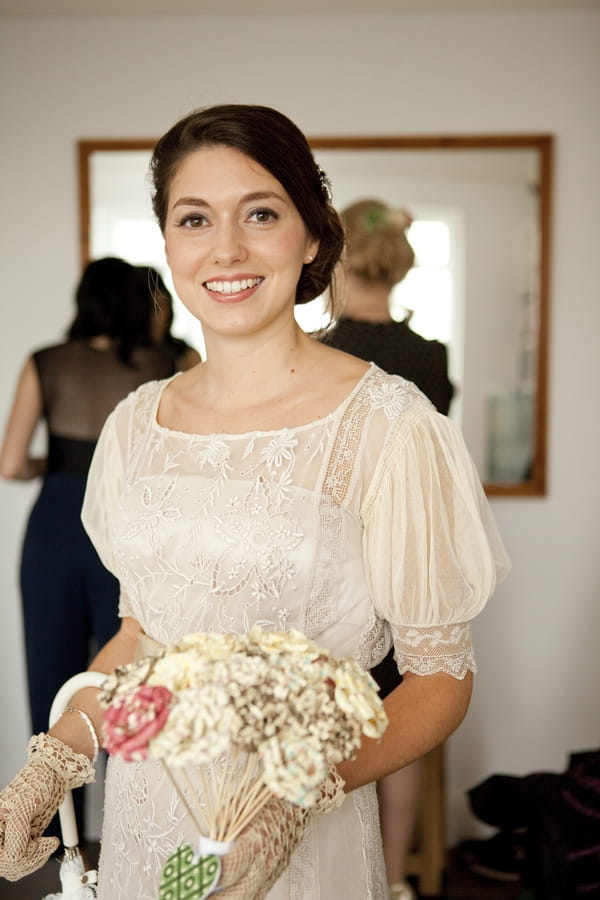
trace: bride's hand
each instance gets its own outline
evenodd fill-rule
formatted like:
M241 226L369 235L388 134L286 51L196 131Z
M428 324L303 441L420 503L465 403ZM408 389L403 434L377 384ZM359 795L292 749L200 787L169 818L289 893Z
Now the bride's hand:
M344 782L333 770L323 786L320 797L314 807L308 810L276 797L269 801L257 816L235 841L232 850L222 858L222 867L218 895L221 900L262 900L289 864L292 855L304 836L311 816L324 814L341 805L344 798Z
M291 856L305 833L309 817L309 811L284 800L273 798L265 806L252 822L235 841L232 850L222 858L222 867L218 896L224 900L261 900L290 863Z
M43 833L61 804L67 790L94 780L94 770L88 758L75 752L61 741L46 734L39 734L31 739L28 750L29 761L0 793L0 876L12 881L19 880L40 868L57 848L60 841L54 837L42 837Z

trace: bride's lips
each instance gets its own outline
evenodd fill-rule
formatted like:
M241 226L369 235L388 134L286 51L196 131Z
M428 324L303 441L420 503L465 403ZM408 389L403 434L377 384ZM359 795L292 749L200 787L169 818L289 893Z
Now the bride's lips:
M262 276L238 276L228 279L211 279L204 282L203 285L205 289L216 302L225 303L232 303L241 301L249 297L264 280Z

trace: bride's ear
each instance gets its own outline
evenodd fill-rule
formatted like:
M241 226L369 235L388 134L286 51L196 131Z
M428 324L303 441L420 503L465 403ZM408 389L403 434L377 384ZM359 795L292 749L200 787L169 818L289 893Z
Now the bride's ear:
M304 258L304 264L310 264L314 260L318 252L319 248L319 241L315 239L311 239L307 248L306 254Z

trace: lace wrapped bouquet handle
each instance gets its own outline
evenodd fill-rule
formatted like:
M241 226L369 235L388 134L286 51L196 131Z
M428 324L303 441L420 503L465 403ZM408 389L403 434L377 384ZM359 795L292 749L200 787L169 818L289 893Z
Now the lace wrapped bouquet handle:
M337 659L297 631L269 632L257 627L244 634L191 634L159 653L121 668L105 682L99 698L104 710L103 747L127 761L152 758L160 760L198 832L198 847L181 847L169 859L163 871L164 896L178 899L177 878L197 880L197 892L184 894L197 900L210 894L219 882L220 858L271 799L278 798L306 811L319 810L336 764L355 755L363 735L376 739L383 734L388 721L372 677L352 659Z

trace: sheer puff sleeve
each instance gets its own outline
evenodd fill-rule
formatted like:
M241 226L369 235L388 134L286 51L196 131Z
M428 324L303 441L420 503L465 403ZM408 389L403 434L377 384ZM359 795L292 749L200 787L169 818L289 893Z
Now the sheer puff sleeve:
M414 415L409 411L393 425L363 503L364 553L367 578L377 614L390 623L399 670L424 675L443 672L462 679L469 670L476 671L469 622L483 607L497 585L510 572L510 564L479 477L456 424L444 416L422 408Z

